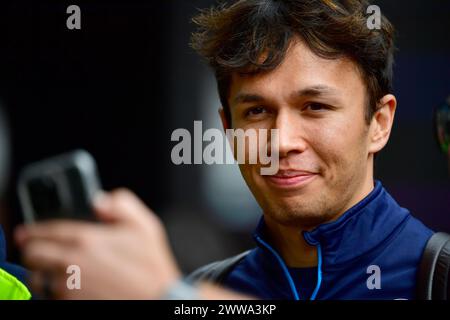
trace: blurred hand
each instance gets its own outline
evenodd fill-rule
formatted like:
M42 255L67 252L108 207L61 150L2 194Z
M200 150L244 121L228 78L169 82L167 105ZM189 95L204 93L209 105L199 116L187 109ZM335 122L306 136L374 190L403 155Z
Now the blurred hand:
M77 221L59 220L18 227L15 237L18 244L22 249L24 262L32 271L30 287L35 293L43 295L46 282L53 298L60 299L153 299L161 297L167 288L177 281L181 276L171 252L162 223L132 192L123 189L100 195L94 205L96 214L103 223L93 223ZM68 277L67 268L71 265L79 266L81 273L81 289L68 289L67 282Z

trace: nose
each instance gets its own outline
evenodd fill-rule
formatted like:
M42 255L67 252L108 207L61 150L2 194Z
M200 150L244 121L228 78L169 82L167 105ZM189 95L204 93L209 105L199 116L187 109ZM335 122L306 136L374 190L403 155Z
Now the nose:
M276 119L275 126L279 131L279 158L285 158L291 155L299 154L305 151L307 147L307 144L304 138L304 132L301 119L292 112L288 110L279 112Z

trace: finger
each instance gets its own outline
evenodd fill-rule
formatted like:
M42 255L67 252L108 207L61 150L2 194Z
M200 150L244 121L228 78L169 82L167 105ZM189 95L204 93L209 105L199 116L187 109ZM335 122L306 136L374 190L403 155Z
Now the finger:
M54 242L43 240L35 240L26 244L23 251L23 259L24 263L29 269L53 273L65 273L69 265L77 263L72 257L76 256L72 253L74 249Z
M39 240L46 240L69 244L76 244L84 234L91 230L100 227L91 223L65 220L56 220L47 222L38 223L22 226L16 230L15 238L17 243L23 247L28 241Z

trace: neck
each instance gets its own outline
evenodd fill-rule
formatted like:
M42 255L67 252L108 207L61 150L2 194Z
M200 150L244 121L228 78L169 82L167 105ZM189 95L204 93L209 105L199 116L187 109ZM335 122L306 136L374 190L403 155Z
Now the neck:
M298 268L312 267L317 266L317 251L316 247L309 245L302 236L302 231L298 227L294 227L282 225L273 220L269 215L265 215L264 219L269 237L271 241L286 263L289 267Z

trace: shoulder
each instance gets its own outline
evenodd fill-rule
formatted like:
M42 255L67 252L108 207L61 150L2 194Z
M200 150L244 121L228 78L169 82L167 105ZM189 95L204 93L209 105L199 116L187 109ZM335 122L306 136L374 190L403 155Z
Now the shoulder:
M406 241L411 242L416 244L421 243L424 245L431 237L435 232L428 227L421 221L410 214L409 217L404 225L404 227L401 232L402 238Z
M221 283L234 268L243 260L247 257L251 250L246 251L219 261L216 261L201 267L194 271L185 278L189 282L210 281L218 283Z
M381 255L385 261L385 265L388 261L392 267L396 266L402 269L406 266L413 266L418 267L419 264L427 243L435 232L429 228L423 223L412 215L410 213L405 219L383 243L381 247L382 250Z

